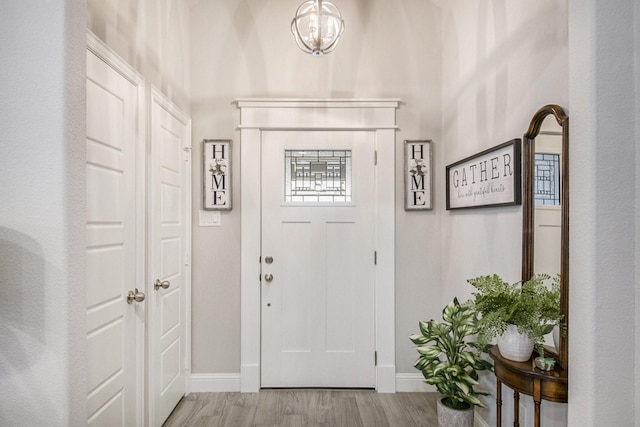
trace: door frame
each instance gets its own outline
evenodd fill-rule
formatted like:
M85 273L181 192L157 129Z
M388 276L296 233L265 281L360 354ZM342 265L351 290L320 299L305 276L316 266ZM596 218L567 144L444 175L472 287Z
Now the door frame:
M260 283L261 265L261 154L262 132L271 130L322 131L369 131L374 133L376 158L375 179L375 248L377 255L377 263L374 270L375 290L375 347L377 354L376 377L376 391L386 393L396 392L395 345L395 154L396 112L400 101L396 99L237 99L236 104L240 110L241 166L241 354L240 392L258 392L260 388L261 334L261 287Z

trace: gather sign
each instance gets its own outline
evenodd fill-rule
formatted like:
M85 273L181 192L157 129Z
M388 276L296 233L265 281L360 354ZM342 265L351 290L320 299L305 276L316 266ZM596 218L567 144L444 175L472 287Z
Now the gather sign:
M517 205L521 203L521 139L514 139L454 163L446 167L446 210L454 209L495 206Z

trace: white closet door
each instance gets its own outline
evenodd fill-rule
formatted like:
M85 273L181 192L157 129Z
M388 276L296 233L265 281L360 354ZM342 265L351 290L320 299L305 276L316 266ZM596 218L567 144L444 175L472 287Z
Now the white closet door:
M150 138L149 211L150 233L149 247L150 275L149 326L149 359L150 425L158 426L163 423L182 397L186 394L190 368L188 352L190 345L188 324L190 293L190 190L191 164L190 160L191 134L190 120L153 87L150 91Z
M141 79L123 64L108 63L94 52L101 49L96 40L89 36L89 46L95 49L87 51L86 110L87 268L87 339L88 425L110 427L140 425L142 420L141 399L143 374L138 357L142 352L143 328L137 317L143 315L143 302L127 302L128 292L137 289L143 293L144 249L136 231L144 228L144 209L138 201L144 199L143 188L137 184L136 176L144 166L144 160L137 155L144 152L144 139L139 133L139 97L142 92Z

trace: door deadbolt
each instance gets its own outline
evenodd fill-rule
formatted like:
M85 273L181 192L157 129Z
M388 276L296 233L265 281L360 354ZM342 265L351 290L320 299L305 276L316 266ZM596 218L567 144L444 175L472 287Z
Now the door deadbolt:
M135 291L129 291L127 295L127 303L132 305L133 301L140 302L144 301L145 299L145 295L142 291L141 293L136 287Z
M170 286L170 281L166 280L165 281L161 281L158 279L155 280L154 286L155 290L159 290L160 288L164 289L168 289Z
M273 257L269 256L265 257L265 262L268 264L272 264L273 262Z

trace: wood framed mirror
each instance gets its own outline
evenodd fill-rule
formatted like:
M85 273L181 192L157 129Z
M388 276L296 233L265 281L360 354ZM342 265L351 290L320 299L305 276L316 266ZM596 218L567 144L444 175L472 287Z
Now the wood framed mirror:
M560 307L566 329L564 333L559 334L557 358L559 365L566 370L568 366L569 276L569 118L559 105L546 105L538 110L532 118L528 129L523 138L522 154L523 158L523 185L522 280L526 281L534 274L545 273L551 276L560 275Z

